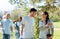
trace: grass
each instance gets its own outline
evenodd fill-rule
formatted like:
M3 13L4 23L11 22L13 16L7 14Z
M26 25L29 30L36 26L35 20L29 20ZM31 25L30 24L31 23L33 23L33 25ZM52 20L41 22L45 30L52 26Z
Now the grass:
M60 22L54 22L54 28L55 26L54 35L53 39L60 39Z
M54 30L54 35L53 39L60 39L60 22L54 22L55 29ZM10 39L15 39L15 35L10 37L12 38ZM0 32L0 39L2 39L2 34Z
M54 31L54 35L53 39L60 39L60 30L56 30Z
M60 28L60 22L54 22L54 27L56 28Z
M0 32L0 39L2 39L2 34Z

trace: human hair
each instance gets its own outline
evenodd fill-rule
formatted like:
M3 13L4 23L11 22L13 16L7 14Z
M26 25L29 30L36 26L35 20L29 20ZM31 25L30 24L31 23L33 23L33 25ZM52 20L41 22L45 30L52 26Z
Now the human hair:
M35 8L31 8L30 10L30 14L32 12L36 12L37 10Z
M47 24L49 20L49 16L48 12L45 11L44 14L47 15L46 19L45 23L46 21L46 25Z
M47 38L51 37L52 35L51 34L47 34Z
M22 17L20 15L19 17L21 20L20 21L22 21ZM19 21L18 19L17 17L17 21Z
M13 23L20 21L19 20L17 17L17 20L13 21ZM19 18L21 19L20 22L22 21L22 17L20 15Z

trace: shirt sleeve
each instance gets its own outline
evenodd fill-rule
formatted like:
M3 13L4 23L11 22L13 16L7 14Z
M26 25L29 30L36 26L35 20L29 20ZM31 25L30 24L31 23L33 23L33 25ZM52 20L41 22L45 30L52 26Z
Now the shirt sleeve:
M52 20L51 23L51 28L54 28L54 25Z
M24 17L23 16L21 24L25 24L26 18Z

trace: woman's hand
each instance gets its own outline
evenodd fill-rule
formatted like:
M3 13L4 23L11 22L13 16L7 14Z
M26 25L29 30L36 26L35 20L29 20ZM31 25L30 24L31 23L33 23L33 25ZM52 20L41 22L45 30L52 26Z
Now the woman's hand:
M47 27L45 28L49 28L49 27L51 24L49 21L45 26Z

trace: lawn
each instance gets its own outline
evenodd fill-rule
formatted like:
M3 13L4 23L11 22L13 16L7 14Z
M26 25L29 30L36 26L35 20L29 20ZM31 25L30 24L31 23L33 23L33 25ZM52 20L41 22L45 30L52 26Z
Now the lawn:
M55 30L54 33L54 38L52 39L60 39L60 30Z
M60 39L60 22L54 22L54 27L55 27L54 31L55 29L54 34L54 38L52 39Z
M56 28L60 28L60 22L54 22L54 27Z
M55 29L54 30L54 35L53 39L60 39L60 22L54 22ZM15 39L15 35L10 37L12 38L10 39ZM2 34L0 32L0 39L2 39Z

